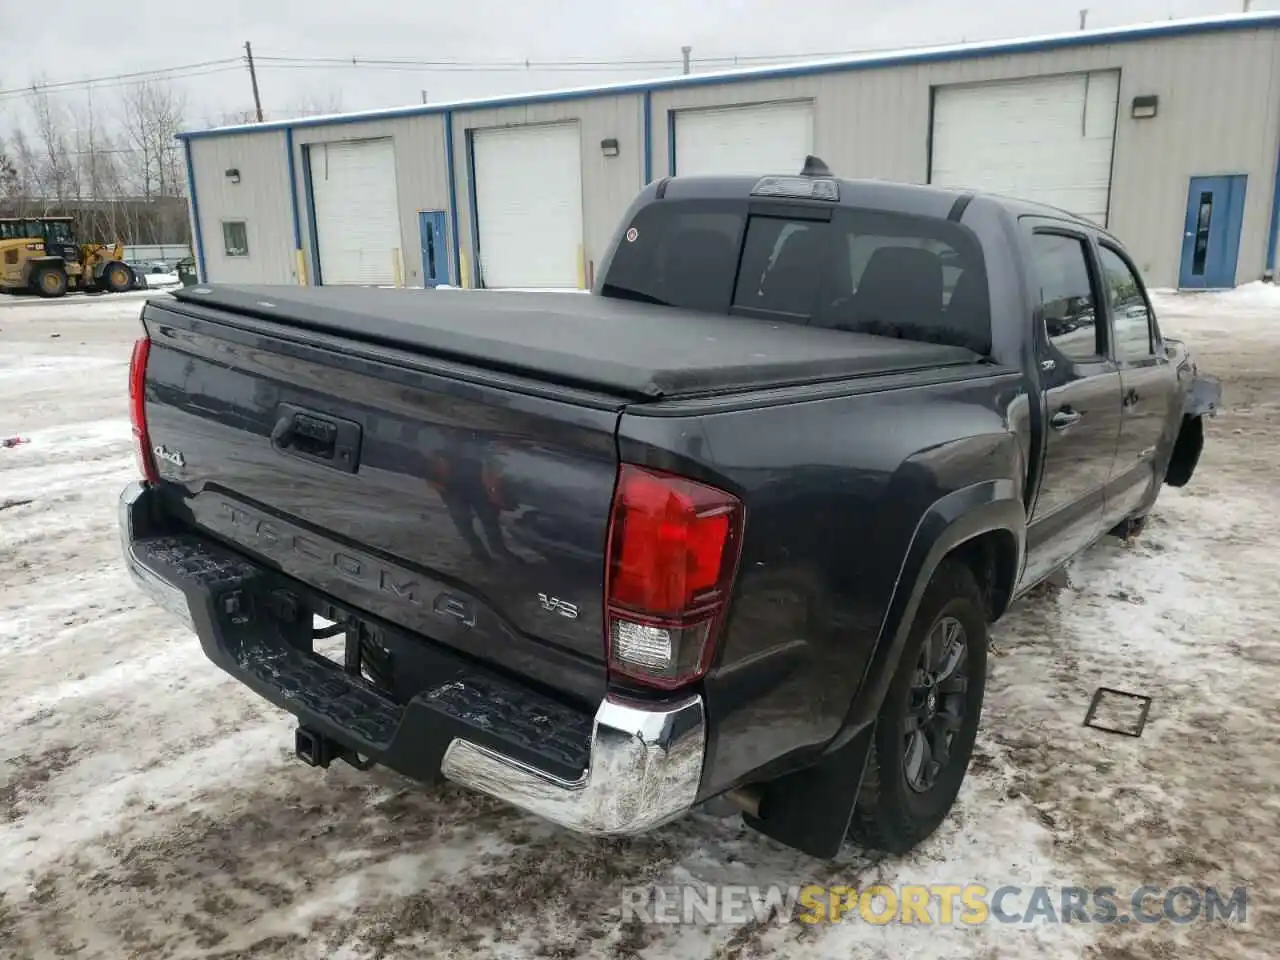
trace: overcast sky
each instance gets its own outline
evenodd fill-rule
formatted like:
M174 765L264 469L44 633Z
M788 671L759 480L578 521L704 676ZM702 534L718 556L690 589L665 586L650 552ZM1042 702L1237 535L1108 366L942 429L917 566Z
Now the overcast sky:
M349 0L221 0L196 4L185 0L127 0L105 19L66 8L68 15L24 17L21 31L6 30L0 38L0 132L29 113L29 97L2 93L37 82L69 81L237 57L248 39L260 61L259 82L267 118L282 118L305 102L354 110L420 102L422 89L435 101L662 76L677 72L681 44L692 45L695 71L713 68L696 61L706 57L803 55L1033 35L1077 29L1080 7L1089 3L1088 26L1100 27L1241 11L1242 0L880 0L648 0L618 3L606 0L425 2L354 3ZM282 66L269 57L354 57L463 61L671 59L672 65L566 71L401 69ZM246 69L231 63L217 72L171 81L186 94L191 126L206 126L253 106ZM66 105L87 103L84 87L66 87L57 96ZM92 93L97 107L120 89L100 85ZM1254 0L1253 10L1280 8L1280 0Z

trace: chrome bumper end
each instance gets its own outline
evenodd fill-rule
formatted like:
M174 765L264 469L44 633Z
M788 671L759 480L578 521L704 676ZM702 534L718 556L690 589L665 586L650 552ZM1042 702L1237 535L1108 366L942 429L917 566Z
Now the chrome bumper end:
M136 524L139 511L144 509L143 500L148 494L148 489L142 482L130 482L121 493L118 500L119 533L125 566L136 585L159 606L177 617L185 626L195 631L187 599L177 586L163 579L139 562L132 545L137 538Z
M575 831L600 836L638 834L678 817L693 807L701 778L706 738L705 714L701 697L695 695L675 703L661 706L608 694L596 712L588 768L576 781L564 781L464 739L455 739L446 750L440 771L449 780L485 793Z

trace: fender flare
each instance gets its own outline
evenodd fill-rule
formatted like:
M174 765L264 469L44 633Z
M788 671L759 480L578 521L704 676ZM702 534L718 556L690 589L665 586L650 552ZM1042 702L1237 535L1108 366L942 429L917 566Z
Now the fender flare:
M1002 531L1012 534L1016 542L1015 579L1021 571L1025 553L1026 513L1016 483L1011 479L988 480L956 490L933 503L919 519L907 549L873 651L843 726L824 752L838 749L864 728L874 722L899 661L923 594L939 564L953 549L987 532Z

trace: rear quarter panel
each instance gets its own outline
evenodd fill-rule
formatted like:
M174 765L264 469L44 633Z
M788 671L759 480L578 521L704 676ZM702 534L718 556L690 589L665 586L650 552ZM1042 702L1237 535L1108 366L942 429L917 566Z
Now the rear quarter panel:
M618 442L622 459L699 478L735 493L745 502L747 517L741 565L725 631L704 688L712 735L703 778L704 797L768 770L784 768L819 750L839 732L858 690L878 639L894 627L885 620L913 537L930 507L952 492L997 479L1016 496L1024 489L1030 409L1023 375L1006 369L992 376L972 367L969 379L929 384L903 377L893 390L872 383L850 394L822 395L820 389L786 403L775 397L737 398L733 409L715 409L715 401L681 405L684 416L623 414Z

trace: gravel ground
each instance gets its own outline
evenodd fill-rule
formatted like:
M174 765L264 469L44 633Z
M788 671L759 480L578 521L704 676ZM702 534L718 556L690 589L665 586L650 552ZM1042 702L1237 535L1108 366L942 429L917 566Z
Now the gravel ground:
M1280 470L1280 290L1254 285L1231 293L1156 297L1165 330L1188 339L1205 370L1222 375L1226 400L1191 488L1164 491L1146 533L1129 544L1108 539L1075 562L1061 581L1021 602L996 629L983 733L956 812L933 839L907 858L874 858L848 848L835 863L818 863L748 831L737 820L698 813L638 840L602 841L578 837L453 786L421 789L385 771L309 770L291 758L292 721L207 664L191 636L140 598L121 570L115 526L114 496L134 472L126 407L126 370L141 300L133 296L85 298L57 303L0 301L0 437L19 434L30 442L0 452L0 794L0 958L279 958L470 956L989 958L1267 958L1277 956L1280 816L1280 649L1276 638ZM785 919L741 924L648 925L620 920L623 889L678 882L725 884L1002 884L1099 887L1248 886L1248 917L1233 923L872 925L857 919L819 927ZM1080 726L1093 689L1103 684L1153 695L1151 719L1141 740L1109 736Z

